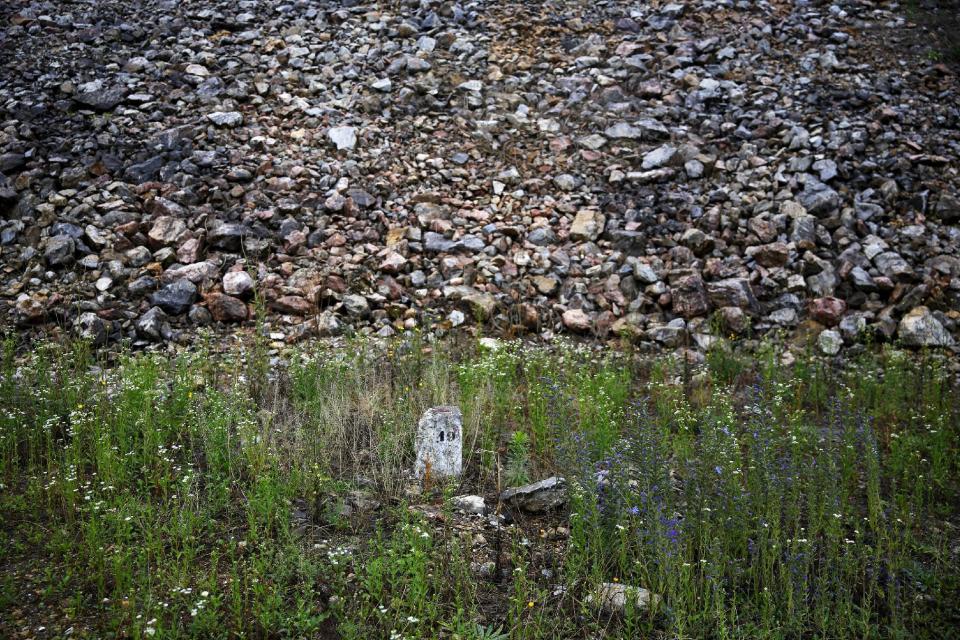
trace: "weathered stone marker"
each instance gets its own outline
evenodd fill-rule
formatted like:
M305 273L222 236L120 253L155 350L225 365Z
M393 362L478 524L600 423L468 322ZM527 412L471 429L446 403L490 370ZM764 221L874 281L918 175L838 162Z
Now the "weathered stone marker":
M462 470L462 414L457 406L440 406L429 409L419 421L416 439L416 460L414 470L417 477L422 480L427 476L431 478L459 476Z

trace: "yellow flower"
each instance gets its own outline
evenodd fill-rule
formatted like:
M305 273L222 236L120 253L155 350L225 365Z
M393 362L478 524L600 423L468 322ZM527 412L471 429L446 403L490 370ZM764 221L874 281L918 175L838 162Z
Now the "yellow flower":
M535 603L534 601L529 601L527 605L529 609L534 607Z

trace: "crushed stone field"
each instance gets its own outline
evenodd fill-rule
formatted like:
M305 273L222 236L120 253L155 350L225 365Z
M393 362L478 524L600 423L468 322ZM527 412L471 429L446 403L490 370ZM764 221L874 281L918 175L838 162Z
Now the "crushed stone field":
M259 315L279 341L357 332L385 337L416 329L438 333L479 324L493 335L625 337L649 349L705 349L719 336L755 337L777 332L799 336L829 356L866 342L896 341L911 347L955 347L960 309L960 121L956 64L943 54L951 6L920 14L917 3L702 0L697 2L292 2L191 0L64 2L11 0L0 7L0 320L25 335L79 335L98 344L193 343L200 327L223 334L248 332Z

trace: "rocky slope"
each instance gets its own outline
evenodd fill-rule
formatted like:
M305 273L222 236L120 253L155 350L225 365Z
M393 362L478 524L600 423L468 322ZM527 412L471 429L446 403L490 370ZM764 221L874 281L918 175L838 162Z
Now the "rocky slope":
M188 341L203 324L225 332L251 326L257 292L272 334L291 340L352 330L387 335L421 326L433 331L485 321L488 333L627 335L649 347L706 346L718 335L760 335L778 328L811 336L828 355L867 338L930 346L954 346L960 322L960 111L955 70L911 47L928 38L896 5L862 0L829 3L713 0L665 2L440 2L435 0L371 3L246 0L12 1L0 8L0 316L19 331L75 331L100 343Z

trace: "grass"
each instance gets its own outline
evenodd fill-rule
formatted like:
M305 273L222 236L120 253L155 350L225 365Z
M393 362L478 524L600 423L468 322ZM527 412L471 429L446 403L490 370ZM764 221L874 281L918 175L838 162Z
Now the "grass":
M178 356L127 354L105 363L84 346L34 345L25 352L6 342L0 377L0 636L130 638L956 638L960 627L958 504L958 395L941 358L885 348L836 370L809 356L786 367L772 345L748 357L719 344L701 366L561 344L551 349L509 344L493 350L468 342L427 343L416 338L383 346L359 340L338 351L323 347L291 353L286 367L272 365L270 346L262 342L229 357L199 351ZM421 488L409 479L415 422L428 407L448 403L462 407L465 473L459 482ZM558 513L520 518L511 524L451 512L450 496L478 492L492 505L500 488L553 474L568 478L570 505ZM611 615L597 608L592 597L603 582L643 587L660 596L655 606Z

